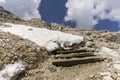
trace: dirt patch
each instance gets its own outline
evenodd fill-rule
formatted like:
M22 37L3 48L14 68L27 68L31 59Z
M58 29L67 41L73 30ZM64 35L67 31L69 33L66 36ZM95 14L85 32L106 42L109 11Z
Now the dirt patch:
M92 63L80 65L78 65L70 67L58 67L51 65L53 64L48 63L44 63L42 68L37 69L33 70L32 70L28 72L29 74L28 76L23 78L22 80L84 80L88 78L89 77L93 76L99 72L103 70L105 70L105 65L104 67L105 63L103 62L99 63Z

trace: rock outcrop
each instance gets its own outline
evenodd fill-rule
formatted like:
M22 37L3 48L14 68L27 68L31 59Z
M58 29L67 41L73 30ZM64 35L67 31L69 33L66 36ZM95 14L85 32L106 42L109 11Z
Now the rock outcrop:
M26 68L29 69L37 68L39 64L37 63L42 63L44 60L46 56L47 58L46 54L47 56L46 50L44 50L44 49L40 47L36 44L28 40L21 38L18 36L8 33L0 32L0 59L1 65L4 64L10 64L15 62L19 60L21 60L26 63Z
M24 72L24 76L22 73L22 77L19 77L19 80L119 80L120 78L120 32L99 31L93 30L84 30L71 28L67 26L62 26L56 23L48 24L45 22L39 19L33 18L35 19L27 20L23 20L19 18L13 14L8 11L4 10L4 8L0 6L0 26L7 22L17 24L27 25L40 28L46 28L52 30L62 31L63 32L80 36L84 36L84 40L83 42L79 44L75 44L71 46L70 45L71 49L67 49L60 48L52 52L47 51L46 49L29 40L22 38L19 36L6 32L4 32L0 31L0 70L4 69L5 65L14 63L17 61L22 60L25 66L26 70ZM6 25L6 27L11 27L8 25ZM33 29L29 29L30 32ZM18 78L14 78L16 79L18 80Z
M21 19L10 12L6 10L2 7L0 5L0 19L1 23L3 21L9 21L7 22L17 20L21 20Z

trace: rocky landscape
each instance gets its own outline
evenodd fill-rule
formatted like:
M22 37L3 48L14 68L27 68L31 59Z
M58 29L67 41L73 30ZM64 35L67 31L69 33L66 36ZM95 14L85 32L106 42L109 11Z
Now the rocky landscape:
M120 80L120 32L110 32L105 30L101 31L91 30L84 30L71 28L67 26L62 26L58 24L54 23L48 24L45 22L39 19L23 20L19 18L13 14L8 11L4 10L4 8L0 7L0 71L0 80ZM21 25L25 25L26 27L30 27L31 28L27 28L28 33L33 32L37 29L41 29L46 28L50 33L47 34L48 37L52 30L52 32L54 32L58 31L59 33L63 35L72 35L72 39L71 37L66 38L68 37L65 36L65 40L61 39L61 36L59 35L55 40L50 39L51 40L48 40L54 42L48 46L53 47L50 45L56 44L57 46L56 48L52 50L47 50L49 49L44 46L42 46L35 41L30 37L26 37L24 33L23 37L20 32L20 34L12 33L16 31L10 31L11 28L15 26L21 27ZM37 35L31 34L33 37L40 36L43 38L45 37L40 35L40 34L45 35L44 32ZM70 42L74 40L74 43L70 43ZM5 24L7 23L12 23L10 24ZM19 33L20 27L18 32ZM39 39L38 42L40 41Z

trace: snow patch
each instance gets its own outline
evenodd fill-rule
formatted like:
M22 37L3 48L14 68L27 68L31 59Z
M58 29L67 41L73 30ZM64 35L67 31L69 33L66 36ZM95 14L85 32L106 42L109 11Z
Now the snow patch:
M29 39L30 40L38 44L39 46L44 47L49 51L52 51L58 48L59 48L59 46L65 49L69 49L69 46L72 46L74 44L78 44L83 41L84 38L81 36L74 35L65 33L58 31L50 30L43 28L37 28L29 26L22 25L18 25L9 23L4 23L7 25L9 25L13 27L9 27L1 26L0 29L5 32L9 32L13 34L21 36L23 38ZM28 30L31 29L33 30Z
M119 57L119 53L118 55L117 51L110 49L106 47L102 47L100 52L98 54L104 57L104 58L113 59L118 59Z
M23 62L15 62L17 63L7 65L4 67L6 68L1 71L0 72L0 80L11 80L11 78L22 72L24 69L25 71L25 66L21 63Z
M99 74L103 76L110 76L113 75L109 72L100 72Z
M120 64L114 64L113 67L118 70L120 70Z

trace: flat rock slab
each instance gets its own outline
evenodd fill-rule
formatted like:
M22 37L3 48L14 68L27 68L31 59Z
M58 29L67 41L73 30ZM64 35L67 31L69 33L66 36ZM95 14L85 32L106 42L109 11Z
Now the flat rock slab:
M67 54L63 54L55 55L55 57L56 59L61 58L79 58L83 57L94 56L94 54L88 52L86 53L75 53Z
M88 57L80 58L66 59L62 59L53 61L52 64L58 66L62 66L67 67L79 64L82 64L91 63L103 61L104 59L98 56L91 56L93 57Z
M74 53L87 52L95 52L95 49L93 49L81 48L82 49L72 50L60 51L55 52L58 54L63 54Z

